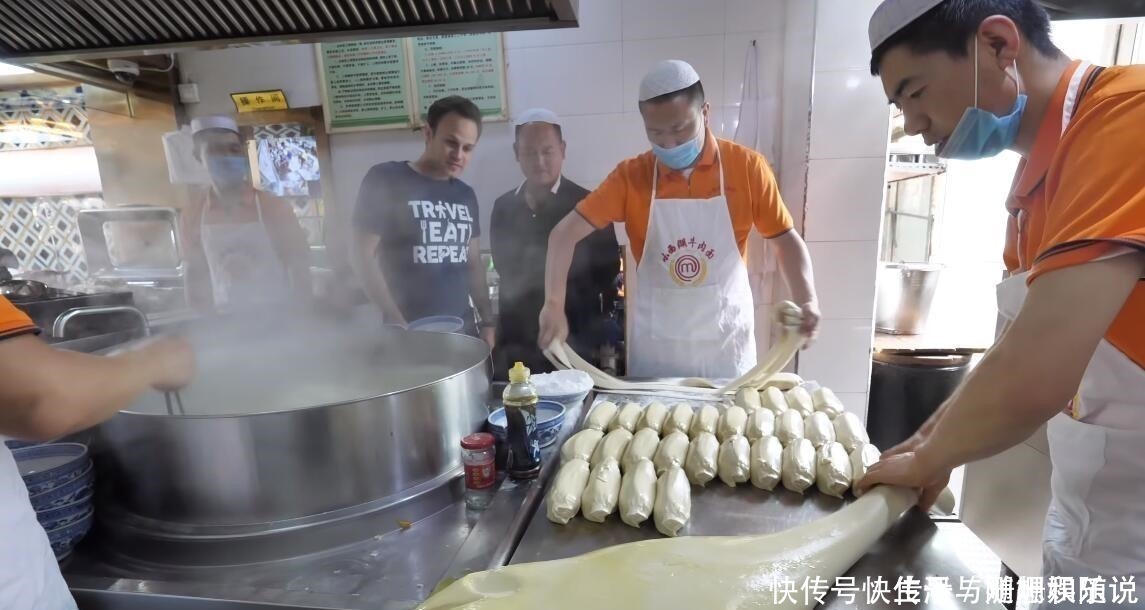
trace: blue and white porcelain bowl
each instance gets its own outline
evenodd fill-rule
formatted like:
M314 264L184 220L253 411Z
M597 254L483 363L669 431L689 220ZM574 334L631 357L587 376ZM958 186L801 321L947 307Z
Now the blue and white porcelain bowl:
M80 476L91 464L86 446L78 443L51 443L15 449L12 453L24 482L28 489L29 495L39 494L69 482Z
M89 531L93 522L94 510L89 508L87 512L75 520L65 525L46 531L50 544L58 560L68 556L76 545Z
M536 406L537 418L536 431L541 448L546 447L554 443L565 420L565 407L559 403L542 399ZM499 442L507 442L508 438L507 421L504 408L501 407L491 413L487 418L488 428Z
M30 494L30 501L35 511L42 511L70 504L92 490L94 482L94 467L89 463L86 469L77 477L58 486L36 494Z
M93 489L89 486L79 497L66 504L36 512L37 519L46 532L63 527L80 520L92 507Z

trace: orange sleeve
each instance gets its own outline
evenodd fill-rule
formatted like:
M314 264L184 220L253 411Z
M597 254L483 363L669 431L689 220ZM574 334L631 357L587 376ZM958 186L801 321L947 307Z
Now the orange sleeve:
M36 329L31 319L23 312L14 306L5 298L0 295L0 339L35 331Z
M597 229L602 229L614 222L626 222L626 203L629 186L628 173L628 165L631 161L625 161L616 167L605 179L601 184L578 203L575 209L591 224Z
M776 237L794 228L793 220L783 201L773 172L766 160L759 154L751 156L748 166L748 181L750 185L752 205L752 216L755 227L766 238Z
M1136 166L1145 155L1145 140L1141 136L1141 126L1145 125L1145 91L1105 98L1076 121L1061 145L1067 147L1061 160L1052 166L1047 179L1047 202L1044 238L1038 249L1039 254L1033 265L1030 280L1052 270L1085 263L1107 256L1118 247L1145 250L1145 172L1137 171Z

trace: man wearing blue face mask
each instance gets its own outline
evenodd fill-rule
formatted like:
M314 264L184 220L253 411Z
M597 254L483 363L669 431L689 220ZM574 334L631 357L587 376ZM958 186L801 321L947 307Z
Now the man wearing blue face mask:
M212 185L204 198L183 210L180 222L183 245L186 253L188 300L192 307L201 311L231 311L271 306L280 307L293 301L308 301L311 293L308 243L288 201L255 191L246 150L234 120L221 116L200 117L191 122L196 156L206 167Z
M709 109L698 73L685 61L669 60L657 63L640 82L638 106L652 150L622 163L551 231L547 255L546 300L540 315L540 347L568 336L568 323L565 314L565 290L574 248L580 240L614 222L624 222L637 268L625 273L632 299L628 370L629 376L735 378L756 365L755 309L745 261L749 235L754 229L770 240L793 298L803 308L803 333L812 337L820 317L808 250L783 203L773 174L762 154L733 142L716 138L709 128Z

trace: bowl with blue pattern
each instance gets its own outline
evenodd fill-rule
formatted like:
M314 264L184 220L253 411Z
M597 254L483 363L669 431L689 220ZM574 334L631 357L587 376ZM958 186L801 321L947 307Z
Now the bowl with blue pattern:
M94 467L89 463L86 469L78 476L53 488L34 494L30 494L30 501L34 509L38 512L70 504L92 490L94 483Z
M91 464L86 446L78 443L50 443L15 449L12 454L22 478L30 495L36 495L63 485L79 477Z
M558 402L546 400L540 400L536 406L537 419L536 428L537 437L542 448L554 443L565 420L566 407ZM492 412L487 418L488 428L498 441L503 443L508 441L508 425L504 407L500 407Z
M37 519L46 532L69 525L82 519L92 508L92 501L94 493L93 488L88 487L78 497L67 503L36 512Z
M94 519L94 509L89 508L86 512L76 519L64 525L46 531L52 549L58 560L68 556L82 538L87 534L91 527Z

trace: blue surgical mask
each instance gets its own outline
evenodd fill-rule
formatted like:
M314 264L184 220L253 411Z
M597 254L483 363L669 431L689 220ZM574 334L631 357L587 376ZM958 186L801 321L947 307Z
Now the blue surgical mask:
M671 148L665 148L652 143L652 149L656 157L666 166L675 170L680 170L688 167L694 163L701 153L705 133L702 132L693 139Z
M999 116L978 107L977 45L975 45L975 95L974 106L966 110L954 130L937 155L944 158L966 160L976 160L992 157L1011 147L1016 139L1027 102L1027 96L1021 93L1019 80L1019 90L1014 105L1008 114Z
M212 156L207 158L207 167L212 183L219 192L231 192L237 190L249 182L250 178L250 168L246 157L237 155L228 155L224 156Z

